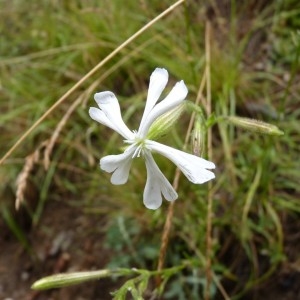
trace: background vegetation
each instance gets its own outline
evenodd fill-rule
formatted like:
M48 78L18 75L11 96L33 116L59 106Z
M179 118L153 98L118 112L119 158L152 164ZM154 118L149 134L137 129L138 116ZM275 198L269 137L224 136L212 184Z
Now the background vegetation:
M299 198L300 193L299 126L300 104L299 67L300 43L300 6L297 0L187 1L151 27L114 57L94 75L89 78L31 133L16 151L0 166L2 227L7 226L13 235L32 257L36 255L32 240L28 238L28 231L41 228L51 202L78 208L83 217L99 219L94 226L100 228L99 244L112 253L101 266L137 268L156 270L162 233L167 211L167 202L157 211L146 210L141 201L145 182L145 171L140 161L134 164L129 181L125 186L112 186L109 181L109 175L99 170L98 159L108 153L118 153L122 144L121 138L108 129L92 121L88 115L88 107L94 106L93 93L111 89L118 97L127 123L131 129L137 128L144 107L149 77L156 67L165 67L170 73L170 88L175 81L183 79L189 88L188 100L194 102L199 92L202 78L206 76L205 88L200 97L200 108L207 109L207 95L211 96L212 113L216 116L240 116L262 120L278 126L285 134L281 136L264 135L238 127L228 122L218 122L212 126L212 159L217 164L216 177L211 187L191 185L183 176L180 180L165 267L186 266L171 277L164 289L163 299L200 299L205 294L207 251L207 200L210 193L213 200L211 269L214 275L210 291L210 299L258 299L286 295L299 288L300 211ZM4 155L30 126L53 104L100 61L144 25L170 6L174 1L121 1L117 0L37 1L2 1L0 13L0 73L0 157ZM179 149L183 147L186 132L191 113L187 112L162 141ZM175 167L163 158L157 158L162 170L171 181L174 176ZM15 214L14 203L16 198L23 201L21 212ZM143 297L148 299L156 286L151 281ZM191 138L186 151L193 152ZM119 281L110 291L116 290L122 285ZM1 247L11 241L3 238ZM29 284L48 273L41 273ZM207 78L206 67L210 67L210 74ZM210 55L210 65L207 60L208 51ZM29 212L29 221L24 220Z

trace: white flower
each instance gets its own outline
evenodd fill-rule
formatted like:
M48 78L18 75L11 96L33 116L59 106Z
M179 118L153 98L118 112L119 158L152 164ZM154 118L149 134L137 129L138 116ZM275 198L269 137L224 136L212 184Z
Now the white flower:
M147 179L143 197L143 201L146 207L150 209L156 209L160 207L162 202L162 194L167 201L174 201L178 197L177 193L158 167L153 158L152 152L157 152L171 160L183 173L190 181L196 184L201 184L215 178L215 174L206 169L215 169L215 164L204 159L175 149L146 138L151 126L157 118L177 107L183 102L188 92L187 88L183 81L178 82L164 100L157 102L168 81L168 72L164 69L156 68L150 77L150 81L146 105L138 131L130 131L122 119L119 103L116 97L113 93L108 91L96 93L94 98L100 108L91 107L89 110L90 117L94 120L114 130L124 137L124 142L128 145L123 154L105 156L100 161L100 165L101 169L112 174L111 179L111 183L117 185L123 184L127 182L132 161L136 157L143 157L145 161L147 173Z

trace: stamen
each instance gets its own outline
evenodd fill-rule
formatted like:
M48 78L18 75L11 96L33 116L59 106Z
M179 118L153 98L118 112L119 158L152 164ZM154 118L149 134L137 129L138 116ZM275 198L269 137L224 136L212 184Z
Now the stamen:
M138 152L137 157L141 157L140 156L142 150L142 147L141 146L138 148Z
M140 157L141 145L137 147L134 152L132 156L132 158L139 157Z
M123 140L123 142L127 144L131 144L135 143L135 140Z

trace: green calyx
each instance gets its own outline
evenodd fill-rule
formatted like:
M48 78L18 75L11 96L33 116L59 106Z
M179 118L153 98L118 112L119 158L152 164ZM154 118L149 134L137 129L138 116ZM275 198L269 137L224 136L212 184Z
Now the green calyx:
M176 121L177 121L181 114L184 108L184 103L181 104L170 111L157 118L153 123L150 128L146 137L146 139L153 140L155 140L164 135L168 132Z

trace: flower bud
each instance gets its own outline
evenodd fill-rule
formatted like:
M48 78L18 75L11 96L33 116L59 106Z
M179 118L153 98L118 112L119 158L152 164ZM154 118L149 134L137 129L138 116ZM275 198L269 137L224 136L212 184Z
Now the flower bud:
M202 121L201 123L202 118L197 118L194 125L194 129L192 133L192 140L193 154L197 156L202 156L205 149L205 145L206 137L205 132L206 134L206 130L205 123L204 125Z
M275 135L279 136L284 134L284 132L280 130L277 126L261 121L253 119L246 118L233 116L230 116L225 118L227 121L236 126L241 127L250 131L253 131L258 133L271 135Z
M102 278L106 277L111 276L114 271L110 270L100 270L96 271L91 271L81 272L67 273L57 274L45 277L35 282L31 287L34 290L43 290L55 288L59 288L73 285L81 283L88 281Z

